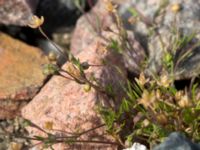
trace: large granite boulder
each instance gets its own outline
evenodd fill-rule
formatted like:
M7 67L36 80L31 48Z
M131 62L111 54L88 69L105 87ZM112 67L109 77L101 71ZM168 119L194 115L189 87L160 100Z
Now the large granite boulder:
M85 131L101 124L101 120L96 110L100 103L108 107L109 98L103 94L93 89L91 91L87 92L84 91L84 86L77 83L68 79L58 76L54 76L42 89L40 92L28 105L23 108L22 114L25 118L30 120L34 123L41 127L44 127L46 122L53 122L53 128L58 129L57 132L53 130L53 133L58 134L63 134L69 132ZM87 61L91 64L102 64L102 61L107 61L107 64L99 67L91 67L86 71L87 77L94 76L102 86L112 85L114 89L115 93L118 93L118 99L116 102L120 103L120 99L123 95L123 91L121 86L123 85L126 78L125 71L123 64L119 61L120 57L107 51L102 51L98 46L99 42L98 40L91 44L85 49L76 56L82 61ZM105 132L105 128L101 128L96 130L81 137L81 140L90 140L94 138L97 140L109 141L112 140ZM116 149L116 146L111 145L99 144L89 144L87 143L83 144L75 143L74 147L81 149L97 149L101 148L108 149ZM37 130L33 128L29 128L30 135L45 135ZM55 149L63 150L69 148L67 144L56 144ZM118 72L116 66L122 70L122 74ZM63 66L65 67L68 63Z

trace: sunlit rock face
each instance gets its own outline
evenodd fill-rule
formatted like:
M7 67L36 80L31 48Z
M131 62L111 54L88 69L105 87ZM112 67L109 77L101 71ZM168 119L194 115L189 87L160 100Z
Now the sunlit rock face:
M47 58L43 55L41 50L23 43L18 40L14 39L9 36L5 34L0 32L0 119L12 118L19 114L20 108L25 104L32 98L33 98L43 84L43 83L46 78L42 72L42 65L48 62Z

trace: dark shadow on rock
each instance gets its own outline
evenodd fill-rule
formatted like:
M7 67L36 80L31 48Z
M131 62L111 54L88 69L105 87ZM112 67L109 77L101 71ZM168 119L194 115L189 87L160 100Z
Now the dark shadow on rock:
M75 5L73 0L40 0L40 1L37 8L36 15L40 16L44 16L45 20L45 21L42 27L47 34L50 35L54 32L63 29L68 28L74 26L77 20L82 14L82 13ZM88 2L85 1L85 4L83 4L83 10L86 12L90 10L90 6L89 6ZM96 0L92 0L92 3L95 3Z
M149 56L148 43L148 37L145 35L136 31L134 32L136 40L139 42L144 49L144 51L147 57Z
M198 47L196 48L191 50L191 53L179 62L177 66L175 71L176 77L176 79L187 79L198 76L200 73L200 47ZM182 50L176 54L175 59L175 64L177 64L178 60L181 59L182 56L188 51L190 50L188 48L187 50L183 50L182 52Z

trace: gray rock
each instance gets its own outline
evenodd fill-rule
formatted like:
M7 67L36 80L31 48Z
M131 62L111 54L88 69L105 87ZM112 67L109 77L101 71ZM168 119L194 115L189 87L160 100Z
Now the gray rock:
M173 35L172 28L175 23L177 29L181 32L182 35L189 35L195 32L197 34L195 38L200 41L200 1L196 0L186 1L188 0L170 0L166 1L158 0L151 0L147 1L143 0L129 0L128 2L124 3L119 7L119 11L124 19L125 23L125 27L130 30L132 30L139 35L142 35L142 39L138 36L141 43L148 49L149 59L148 66L146 72L149 73L154 73L159 72L162 62L162 58L164 54L161 44L156 34L149 35L148 25L154 22L158 24L158 30L167 48L169 45L169 50L171 49L170 46L172 46L172 42L174 34ZM197 69L200 65L198 62L199 58L199 50L195 49L191 51L194 53L194 54L181 62L175 71L176 79L183 79L198 75L199 73ZM134 5L142 14L145 18L147 24L144 24L141 20L132 25L127 20L131 15L129 9ZM171 12L171 6L174 4L180 4L181 8L181 11L177 13ZM162 9L160 9L164 14L160 16L157 16L157 13L163 2L167 5L162 5ZM145 36L149 40L143 40ZM189 74L190 71L193 74Z
M200 144L197 144L192 142L182 134L177 132L174 132L170 134L164 142L154 148L153 150L200 150Z
M200 62L199 64L200 58L200 47L197 47L192 50L190 55L181 61L180 62L177 66L175 72L175 78L178 80L183 79L187 79L191 78L196 77L200 74ZM177 57L181 58L180 57L181 54L177 54Z

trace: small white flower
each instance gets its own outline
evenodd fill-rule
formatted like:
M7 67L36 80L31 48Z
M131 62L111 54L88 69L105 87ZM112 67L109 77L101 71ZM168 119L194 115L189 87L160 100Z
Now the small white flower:
M122 150L147 150L146 146L136 142L132 145L132 147L124 149Z

